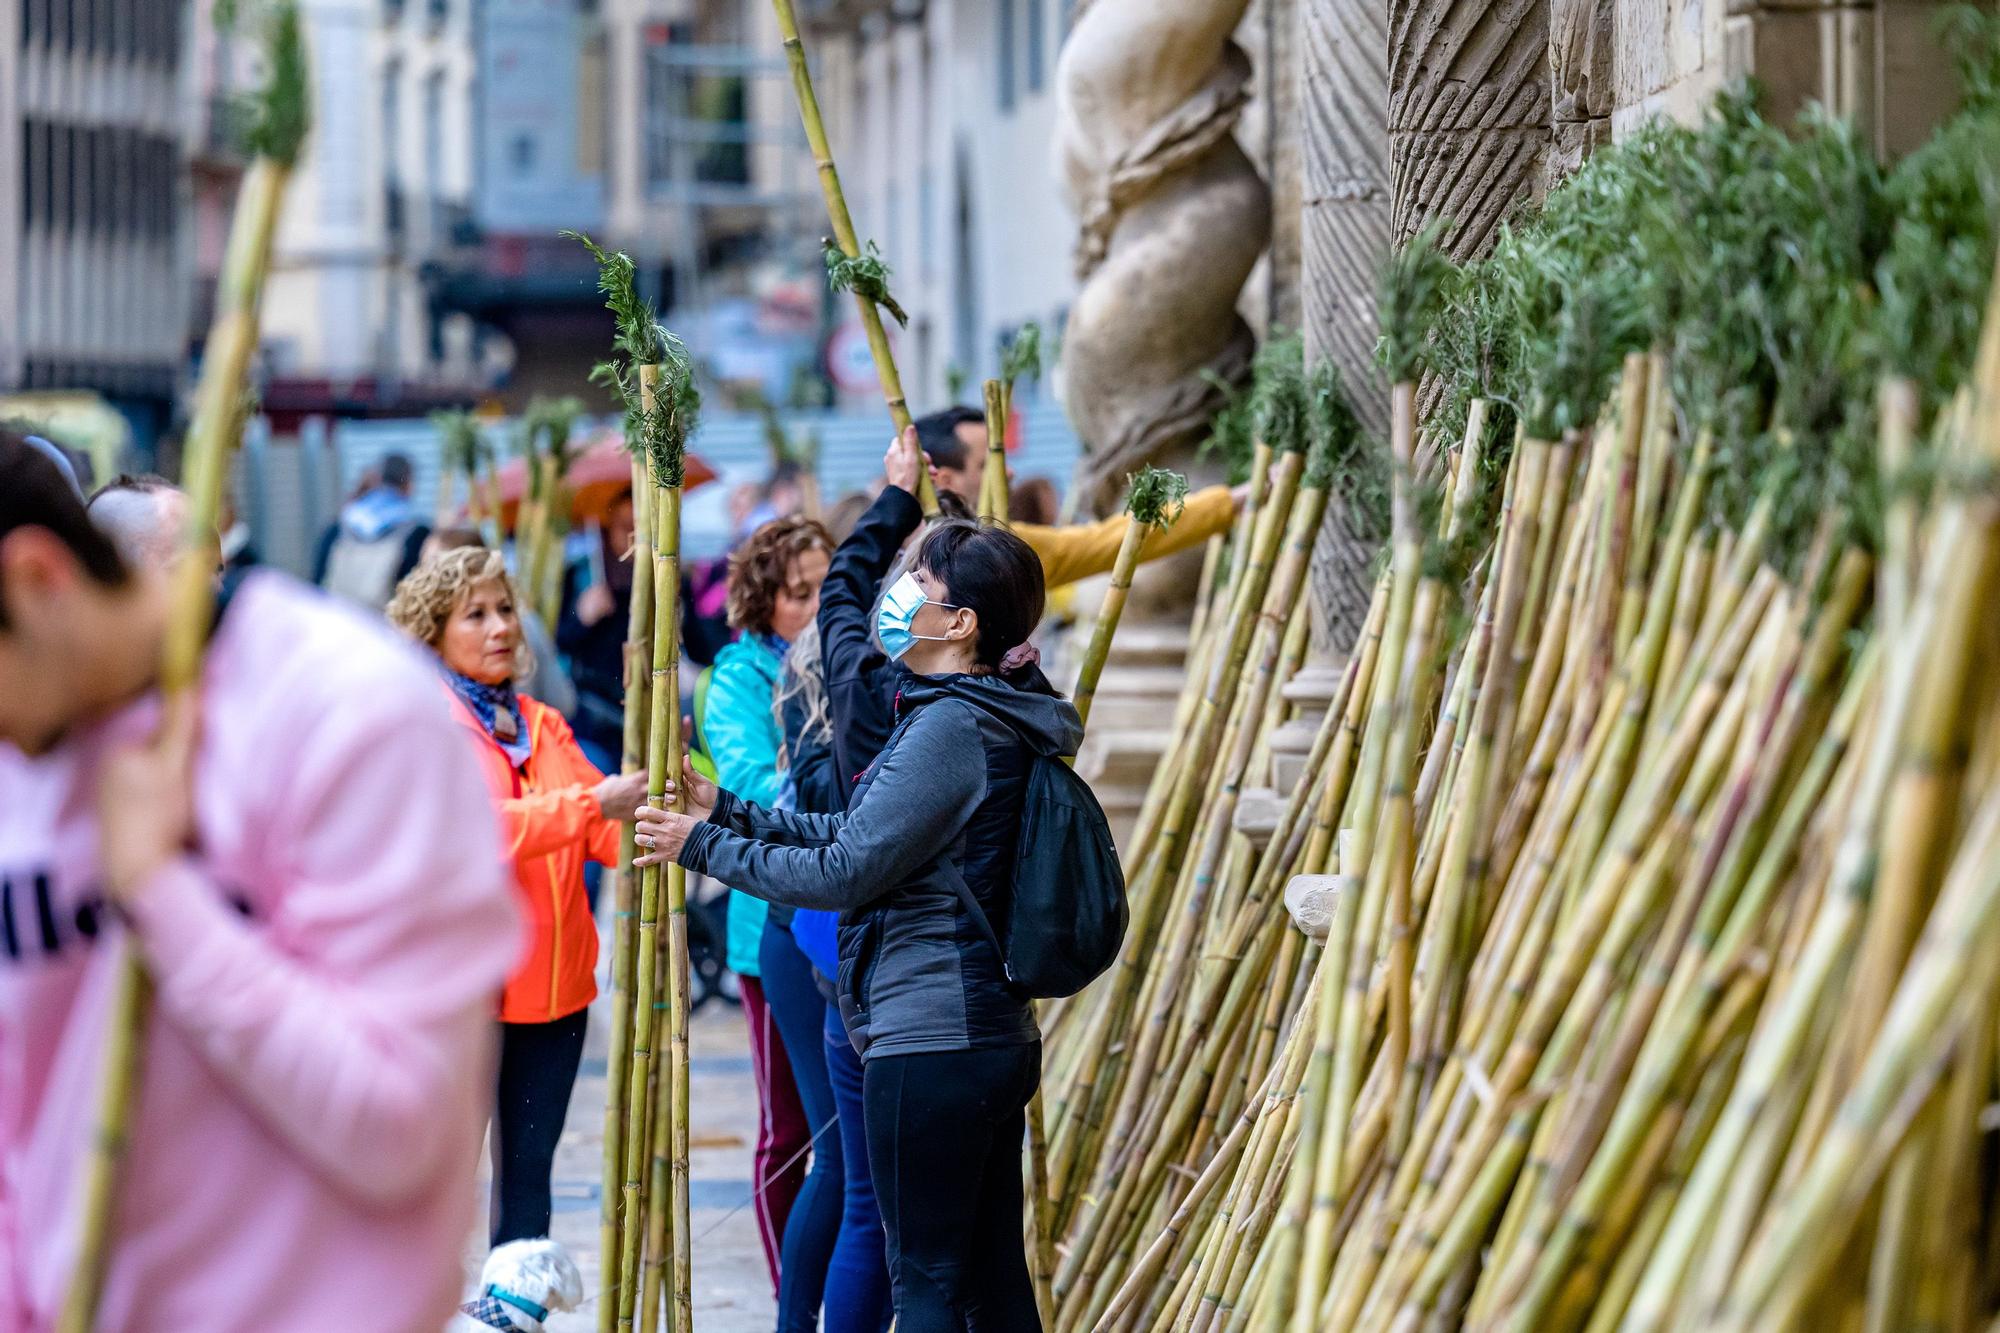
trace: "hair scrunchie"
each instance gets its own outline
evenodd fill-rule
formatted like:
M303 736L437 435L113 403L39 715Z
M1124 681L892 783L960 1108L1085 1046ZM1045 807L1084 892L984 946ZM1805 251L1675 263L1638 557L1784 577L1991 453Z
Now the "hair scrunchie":
M1000 662L1000 669L1002 673L1010 674L1040 663L1039 649L1031 642L1025 642L1005 652Z

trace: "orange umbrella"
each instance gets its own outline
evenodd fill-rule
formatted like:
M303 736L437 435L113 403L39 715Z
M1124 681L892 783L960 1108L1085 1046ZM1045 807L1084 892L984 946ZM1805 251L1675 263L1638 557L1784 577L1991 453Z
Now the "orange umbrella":
M631 461L621 433L615 429L605 429L573 458L565 481L572 493L571 515L573 524L593 520L602 522L613 500L631 490ZM518 506L527 493L527 460L517 455L497 470L504 525L512 525ZM718 478L715 470L692 452L686 455L683 491L692 491Z

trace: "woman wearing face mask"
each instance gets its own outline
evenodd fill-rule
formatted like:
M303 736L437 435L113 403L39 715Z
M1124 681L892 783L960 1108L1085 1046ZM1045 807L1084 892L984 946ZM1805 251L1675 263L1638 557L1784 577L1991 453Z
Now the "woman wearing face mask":
M1024 1109L1039 1078L1039 1036L1027 998L1006 981L1000 955L961 903L958 884L965 884L1002 938L1006 935L1024 785L1034 755L1073 756L1083 730L1076 712L1031 665L1012 669L1041 615L1046 593L1033 551L1006 529L957 520L938 525L924 538L913 567L885 595L876 625L883 649L907 669L897 696L895 727L843 815L780 813L748 805L684 775L691 816L642 811L639 832L654 863L672 859L776 903L840 910L838 1000L850 1036L864 1059L864 1108L870 1165L886 1230L898 1328L905 1333L958 1333L976 1316L981 1326L1017 1330L1039 1327L1021 1239Z
M585 861L615 866L620 852L618 824L647 790L645 773L606 777L587 759L562 715L514 688L528 665L513 593L500 553L472 546L433 555L401 581L386 611L391 622L436 653L453 698L453 709L482 763L530 931L526 950L500 998L501 1051L492 1145L494 1168L491 1244L548 1235L551 1216L551 1170L583 1050L588 1006L595 995L596 930L582 884Z

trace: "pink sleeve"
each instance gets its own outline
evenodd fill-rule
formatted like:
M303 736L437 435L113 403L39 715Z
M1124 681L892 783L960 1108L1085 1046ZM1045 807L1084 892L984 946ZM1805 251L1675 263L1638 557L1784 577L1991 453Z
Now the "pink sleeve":
M518 952L519 933L486 786L448 716L428 698L377 717L326 721L307 730L286 756L295 767L279 801L276 910L269 921L249 921L229 906L198 860L183 859L163 869L138 897L130 915L155 979L159 1005L268 1125L337 1189L369 1203L389 1207L428 1190L447 1154L474 1150L489 1091L494 1000Z

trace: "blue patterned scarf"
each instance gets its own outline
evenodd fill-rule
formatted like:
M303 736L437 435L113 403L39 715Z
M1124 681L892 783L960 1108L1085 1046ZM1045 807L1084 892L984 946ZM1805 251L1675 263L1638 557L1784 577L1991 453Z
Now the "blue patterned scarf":
M515 769L523 766L532 753L532 746L518 698L511 681L496 685L487 685L446 668L445 673L455 693L509 758ZM498 719L504 712L513 722L512 738L503 738L496 730Z

